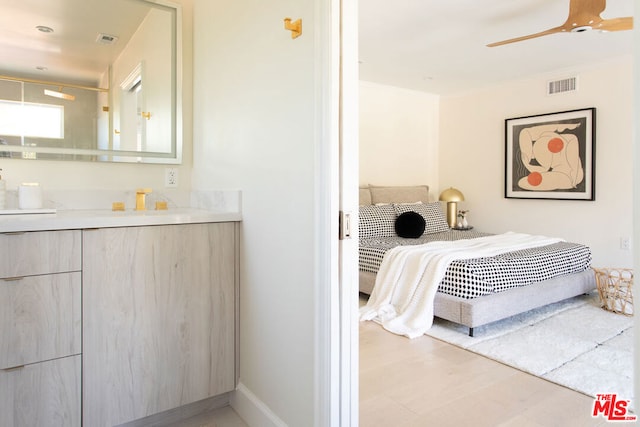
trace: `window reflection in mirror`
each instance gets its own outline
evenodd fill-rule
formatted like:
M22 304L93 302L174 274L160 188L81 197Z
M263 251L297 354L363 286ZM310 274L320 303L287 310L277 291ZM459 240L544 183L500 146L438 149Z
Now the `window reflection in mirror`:
M52 52L70 51L69 45L58 47L52 39L57 29L43 35L34 27L29 31L36 33L32 40L25 36L24 41L4 40L11 29L0 29L0 48L23 44L25 51L40 45L46 52L39 61L64 61L64 73L47 73L47 66L35 65L34 52L12 55L11 61L0 61L0 156L17 158L176 163L181 161L181 136L178 132L181 113L176 107L180 87L178 62L180 58L180 7L163 0L115 0L108 2L96 0L36 0L44 3L38 19L44 19L48 13L55 14L52 4L63 4L70 10L86 13L85 19L90 21L92 13L96 19L90 34L78 35L73 44L79 45L83 36L90 45L83 50L85 56L78 61L79 54L53 58ZM19 2L0 1L4 13L22 16L27 12ZM92 62L103 64L91 72L79 65L75 71L74 61L88 63L94 54L110 51ZM32 62L23 72L14 57L27 56ZM124 16L128 16L128 31L123 28ZM109 30L111 25L115 29L111 34L99 31ZM33 74L37 67L43 74Z
M19 151L5 153L3 157L13 157L25 159L38 159L37 149L65 148L84 149L95 149L97 145L97 123L101 120L108 120L108 113L103 111L98 105L98 91L10 80L0 78L0 138L3 145L23 149Z

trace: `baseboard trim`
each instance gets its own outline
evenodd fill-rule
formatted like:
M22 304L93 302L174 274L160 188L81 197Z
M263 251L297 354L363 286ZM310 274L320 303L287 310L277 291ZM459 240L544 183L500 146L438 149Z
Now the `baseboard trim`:
M240 382L235 390L230 397L230 405L249 426L272 427L287 427L287 424L280 419L269 407L243 384Z

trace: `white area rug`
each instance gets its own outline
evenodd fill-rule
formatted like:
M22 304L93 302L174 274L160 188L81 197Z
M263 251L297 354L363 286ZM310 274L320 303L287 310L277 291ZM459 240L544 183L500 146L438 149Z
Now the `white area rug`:
M474 337L468 337L468 328L437 318L427 335L461 347L590 396L605 393L617 393L619 399L631 400L630 409L635 407L633 391L633 317L612 313L600 308L597 292L587 296L580 296L474 329Z

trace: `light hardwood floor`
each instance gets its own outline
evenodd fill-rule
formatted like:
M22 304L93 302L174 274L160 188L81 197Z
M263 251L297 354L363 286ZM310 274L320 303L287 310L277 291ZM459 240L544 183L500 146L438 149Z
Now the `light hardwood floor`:
M593 399L587 396L430 337L425 336L412 340L387 332L374 322L361 322L360 330L360 427L390 426L399 427L450 426L460 427L505 426L522 427L545 426L579 427L608 425L602 417L591 418Z
M389 333L373 322L361 322L360 330L360 427L548 427L583 427L612 425L601 417L592 418L593 399L589 397L460 348L427 336L412 340ZM179 427L247 427L229 406L181 423ZM621 425L636 425L631 423L621 423Z
M427 336L412 340L389 333L373 322L361 322L360 330L360 427L484 427L582 427L610 425L601 417L591 418L592 398ZM247 427L229 406L181 423L179 427Z

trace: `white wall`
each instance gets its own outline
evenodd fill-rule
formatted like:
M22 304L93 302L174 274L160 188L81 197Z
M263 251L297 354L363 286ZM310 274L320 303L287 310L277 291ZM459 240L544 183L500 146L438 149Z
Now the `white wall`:
M577 70L579 77L579 92L547 97L544 86L548 80L565 77L572 74L567 72L508 83L467 94L442 98L440 114L440 183L444 186L454 185L465 194L464 209L470 209L469 220L476 228L490 232L519 231L558 236L568 240L586 243L593 248L593 266L632 267L632 251L620 250L620 238L632 236L632 140L633 136L632 59L628 57L600 65L596 68ZM504 119L583 108L596 107L596 179L596 201L521 200L504 198Z
M13 192L21 182L41 182L46 195L47 190L127 190L142 187L149 187L155 190L164 190L164 165L103 163L37 160L0 159L0 167L2 171L2 179L7 181L7 188ZM183 9L183 72L185 76L183 86L183 164L175 166L179 169L179 190L189 191L191 187L192 151L192 47L192 0L171 0L175 3L181 4Z
M439 96L417 91L387 86L370 82L360 81L360 184L385 185L405 185L428 184L437 191L439 169L438 152ZM432 191L431 196L437 199L437 194Z
M315 146L314 117L318 103L315 85L316 74L315 5L319 1L205 0L194 0L194 189L240 189L242 193L242 210L240 268L240 387L233 402L235 408L250 425L273 425L310 426L314 424L314 322L315 264L317 246L315 208L318 147ZM293 41L290 32L284 30L283 17L303 19L303 35Z
M468 93L437 98L433 95L361 81L360 166L361 183L409 185L424 182L431 186L431 197L435 199L442 189L452 186L461 190L467 199L458 206L470 210L469 221L480 230L497 233L510 230L558 236L590 245L593 251L593 266L632 267L632 251L620 250L620 237L632 237L632 140L633 136L632 57L624 57L588 69L564 70L558 73L509 82ZM504 120L510 118L585 108L596 107L596 201L522 200L504 198ZM579 78L579 92L562 95L546 96L546 81L576 74Z

